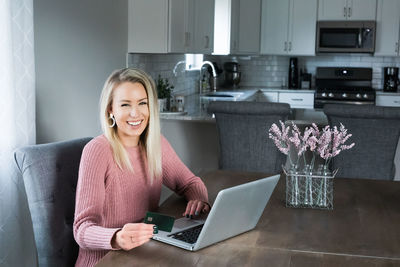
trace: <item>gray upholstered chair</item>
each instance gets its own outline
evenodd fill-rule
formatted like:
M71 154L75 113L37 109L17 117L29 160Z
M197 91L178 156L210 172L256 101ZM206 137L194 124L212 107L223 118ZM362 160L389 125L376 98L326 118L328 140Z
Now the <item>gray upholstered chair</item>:
M72 227L74 219L75 199L75 191L78 175L79 164L83 148L91 138L84 138L68 141L29 146L16 150L14 155L16 164L24 183L31 215L38 257L39 266L74 266L79 248L73 237Z
M332 160L332 169L340 168L336 177L377 179L382 180L393 180L395 172L395 168L394 159L400 135L400 108L350 105L335 105L325 105L324 112L327 116L330 125L339 125L341 122L352 136L347 143L355 142L355 146L351 149L341 153Z
M219 101L209 103L208 111L215 114L216 122L220 145L220 169L262 172L273 174L282 172L282 166L285 162L285 157L275 146L272 140L269 138L268 131L273 123L279 123L279 120L285 121L291 112L289 104L279 103L251 102L241 102Z

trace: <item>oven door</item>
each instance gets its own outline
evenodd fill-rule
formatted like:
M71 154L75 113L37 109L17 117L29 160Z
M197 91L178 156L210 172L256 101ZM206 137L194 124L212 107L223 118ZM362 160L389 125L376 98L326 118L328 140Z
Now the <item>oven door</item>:
M361 105L375 105L375 101L364 101L346 100L331 100L315 99L314 102L314 108L317 109L322 109L325 104L344 104Z
M373 21L364 22L360 21L318 21L317 26L316 51L318 53L373 53L375 48L375 22Z

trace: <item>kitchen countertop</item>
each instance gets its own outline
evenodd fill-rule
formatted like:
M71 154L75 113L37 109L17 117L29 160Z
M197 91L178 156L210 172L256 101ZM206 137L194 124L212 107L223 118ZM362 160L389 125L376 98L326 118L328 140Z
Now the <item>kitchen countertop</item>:
M388 92L378 91L377 89L376 93L377 95L381 95L394 96L399 96L400 94L399 90L398 92Z
M215 118L210 114L207 113L207 106L210 101L214 101L217 100L213 98L205 99L201 98L198 93L186 96L185 97L185 114L179 113L180 112L175 113L171 112L160 113L160 118L168 120L184 120L195 121L214 122ZM219 90L216 92L243 92L243 95L239 97L231 100L234 101L254 101L255 95L259 92L294 92L298 93L315 92L311 89L288 89L276 88L254 87L241 87L237 89L225 90ZM225 99L222 98L217 98L221 101Z

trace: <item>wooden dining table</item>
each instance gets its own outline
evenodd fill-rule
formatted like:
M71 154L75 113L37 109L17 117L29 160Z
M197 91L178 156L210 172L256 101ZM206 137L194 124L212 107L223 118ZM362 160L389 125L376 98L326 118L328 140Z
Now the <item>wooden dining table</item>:
M260 266L400 266L400 182L359 179L334 178L333 210L325 210L305 208L295 208L285 207L285 176L282 175L256 227L252 230L195 252L188 251L156 241L152 240L141 246L128 251L110 251L96 266ZM270 175L260 173L238 172L217 170L206 174L202 178L208 189L210 202L212 204L220 190ZM159 212L180 217L184 210L186 203L182 197L173 194L160 207Z

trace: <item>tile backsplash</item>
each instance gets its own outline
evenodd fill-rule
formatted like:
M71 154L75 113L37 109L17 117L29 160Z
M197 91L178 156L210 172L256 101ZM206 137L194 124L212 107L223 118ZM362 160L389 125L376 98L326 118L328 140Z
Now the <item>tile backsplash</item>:
M241 76L240 86L247 86L281 88L282 85L287 84L289 62L290 56L272 56L264 55L262 56L205 56L205 60L209 60L216 63L222 68L224 62L231 61L235 61L240 64ZM171 83L175 86L174 93L179 94L188 95L197 92L198 89L199 71L185 71L185 54L129 54L127 58L127 66L140 68L146 71L155 79L160 75L165 78L169 79ZM314 87L315 81L315 75L316 67L322 66L327 67L368 67L373 68L373 88L377 90L382 90L383 84L383 68L388 66L393 67L400 67L400 57L376 57L368 55L361 55L352 54L348 55L304 56L297 57L299 70L302 68L312 74L313 80L312 84Z

